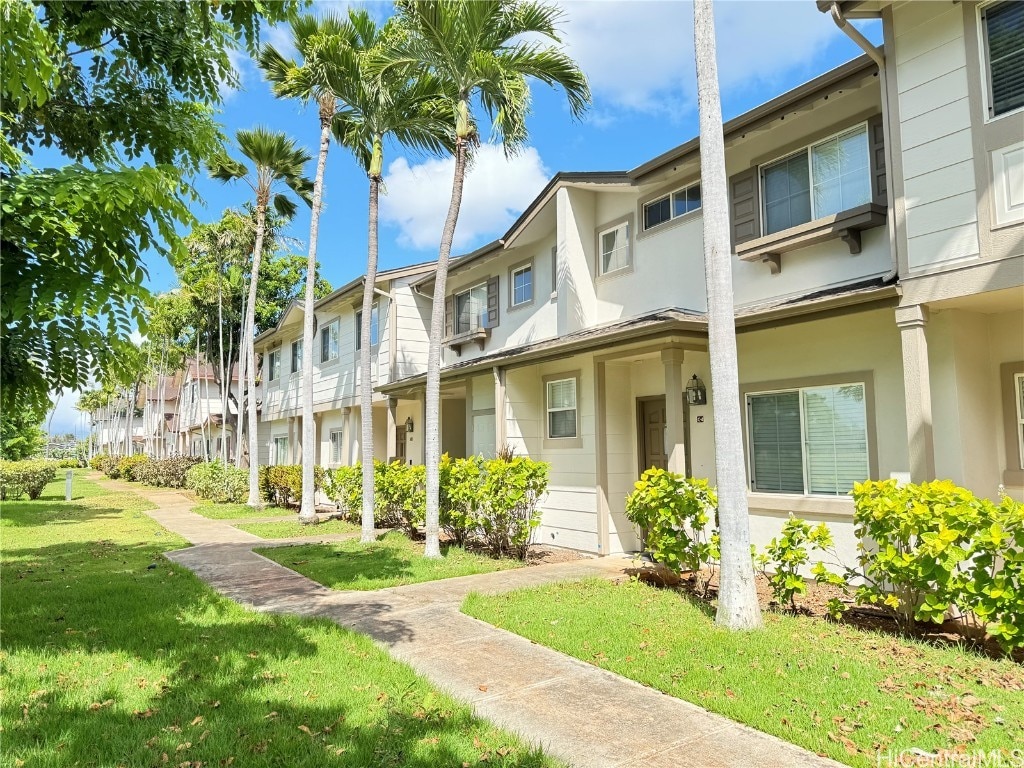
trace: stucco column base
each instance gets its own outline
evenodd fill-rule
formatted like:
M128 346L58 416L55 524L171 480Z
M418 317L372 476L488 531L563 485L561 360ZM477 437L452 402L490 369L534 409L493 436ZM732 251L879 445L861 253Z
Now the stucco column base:
M896 322L901 334L910 475L913 483L935 480L935 460L927 337L925 331L928 320L928 310L923 304L896 308Z
M664 368L664 381L666 400L666 420L665 449L668 457L667 466L670 471L685 475L686 471L684 411L683 400L683 376L681 367L684 359L684 352L682 348L671 347L662 350L661 357Z

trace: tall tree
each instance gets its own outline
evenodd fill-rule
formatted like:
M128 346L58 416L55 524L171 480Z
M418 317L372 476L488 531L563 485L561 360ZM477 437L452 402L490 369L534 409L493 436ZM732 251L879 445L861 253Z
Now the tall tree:
M0 387L5 407L16 407L14 399L45 402L47 390L79 386L104 369L119 368L130 349L129 332L145 325L145 250L166 256L180 248L177 226L191 221L187 203L194 193L187 180L222 141L210 106L220 102L222 85L237 82L228 55L240 47L255 50L262 20L274 23L294 14L297 2L160 3L137 0L114 3L38 2L3 0L0 4L4 33L0 38L0 123L0 186L4 223L0 239L5 262L0 278ZM60 168L35 169L29 159L39 147L54 147L71 163Z
M708 313L708 327L712 390L715 410L714 426L721 543L721 575L716 622L731 629L753 629L761 624L750 549L749 518L746 496L747 483L744 465L732 281L732 255L730 245L724 141L716 58L716 47L712 0L694 0L694 32L699 114L704 256Z
M426 524L426 557L439 557L440 367L444 325L445 292L451 248L460 210L467 162L471 149L479 142L474 107L482 108L492 121L493 129L508 155L516 153L527 141L526 117L529 111L529 77L565 90L572 116L579 117L589 105L590 91L585 77L571 57L561 50L557 26L564 16L559 8L531 0L399 0L396 7L407 33L398 40L394 49L375 66L381 73L397 70L409 78L425 70L440 80L451 101L455 141L454 170L451 198L440 244L432 305L425 402ZM544 46L539 39L553 44Z
M255 389L255 358L254 345L257 287L265 235L267 216L272 204L277 215L290 220L296 212L297 206L286 193L275 191L282 185L294 192L300 199L311 205L312 182L303 174L305 164L311 159L306 150L296 147L295 142L282 133L259 127L252 130L240 130L236 136L239 149L252 165L252 170L243 163L224 155L210 164L212 177L224 182L242 181L249 185L255 195L256 231L243 334L246 358L247 412L249 456L249 490L248 505L257 508L261 506L258 478L258 449Z
M342 24L335 16L328 16L320 20L311 15L302 15L291 23L292 41L302 59L301 63L285 58L270 44L263 47L258 62L272 84L275 95L286 98L295 98L304 104L315 103L320 130L320 140L313 192L306 283L304 297L302 356L302 495L298 520L302 523L316 523L314 469L316 455L313 407L313 380L314 312L318 232L323 192L323 182L337 102L337 98L327 84L323 64L319 53L347 42L339 39Z

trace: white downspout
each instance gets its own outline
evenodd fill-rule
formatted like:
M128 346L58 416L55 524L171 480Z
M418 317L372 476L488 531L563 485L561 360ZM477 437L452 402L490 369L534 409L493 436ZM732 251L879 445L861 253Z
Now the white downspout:
M831 4L831 16L836 26L864 51L877 64L882 106L883 146L886 166L886 189L889 212L887 216L890 243L891 269L882 279L884 283L888 283L898 277L899 270L898 241L895 225L895 198L893 181L894 165L892 151L888 93L885 58L882 52L851 24L843 14L838 1ZM880 12L860 16L866 18L881 18Z

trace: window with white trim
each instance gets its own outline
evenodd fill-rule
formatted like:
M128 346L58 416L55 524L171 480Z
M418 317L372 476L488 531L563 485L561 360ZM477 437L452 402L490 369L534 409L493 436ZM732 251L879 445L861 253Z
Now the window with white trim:
M612 273L632 266L632 259L629 226L629 222L623 222L615 226L601 231L598 236L599 250L599 274L603 275Z
M334 429L329 432L330 452L330 461L334 464L340 464L342 460L342 451L343 429Z
M547 436L552 439L565 438L576 438L578 433L576 377L563 379L546 382Z
M1017 437L1019 450L1018 455L1020 458L1020 468L1024 470L1024 374L1019 373L1014 375L1014 390L1016 405L1016 417Z
M527 264L512 270L510 283L511 299L510 304L514 307L530 303L533 299L533 287L532 264Z
M867 125L861 124L855 127L816 143L786 157L761 167L761 177L764 225L763 233L772 234L820 218L838 213L871 202L871 177Z
M984 7L980 13L988 91L987 109L989 117L997 117L1024 107L1024 4L1014 1L1003 1Z
M697 183L674 191L643 205L643 226L645 231L696 210L701 207L701 186Z
M340 321L336 319L323 327L320 332L321 362L323 363L332 361L338 358L339 354Z
M272 350L268 356L268 377L271 382L280 378L280 373L281 355L280 350Z
M301 339L292 342L291 347L291 365L290 369L291 373L296 373L302 370L302 365L303 342Z
M370 327L370 344L371 348L376 347L379 342L379 306L376 302L372 304ZM356 350L361 349L362 329L362 310L356 312Z
M487 313L487 286L486 282L475 286L454 296L455 319L455 335L466 333L487 327L486 317Z
M869 468L865 387L862 382L750 394L747 398L749 460L752 491L763 492L829 495L847 495L855 482L862 482L869 478Z
M275 437L273 440L273 453L271 460L271 465L281 465L286 463L288 459L288 442L287 437Z

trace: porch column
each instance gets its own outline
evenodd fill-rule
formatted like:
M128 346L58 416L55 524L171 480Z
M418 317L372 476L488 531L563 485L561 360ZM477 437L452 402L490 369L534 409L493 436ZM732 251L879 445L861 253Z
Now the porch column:
M682 365L684 357L684 349L671 347L662 350L661 357L664 367L664 382L666 401L666 422L665 447L668 458L667 464L670 471L684 475L686 471L684 414L683 403L683 384Z
M313 418L313 434L314 432L313 443L314 448L313 457L313 462L316 466L323 464L322 459L321 425L322 413L314 413Z
M928 319L928 310L923 304L896 308L896 322L901 334L910 474L912 482L918 483L935 479L935 464L928 350L925 330Z
M496 455L504 449L507 439L505 377L505 370L499 366L494 366L493 370L495 393L495 447Z
M397 453L397 412L397 399L390 396L386 398L387 425L386 448L386 460L389 461L395 457Z
M352 466L352 424L351 413L352 409L348 406L341 409L343 418L342 425L341 466Z

